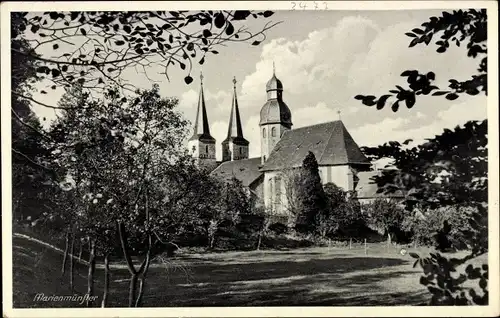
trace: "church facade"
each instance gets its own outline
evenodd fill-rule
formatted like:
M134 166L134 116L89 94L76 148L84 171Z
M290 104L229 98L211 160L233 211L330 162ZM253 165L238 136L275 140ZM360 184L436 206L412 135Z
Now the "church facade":
M320 175L323 184L333 183L347 191L356 191L361 202L368 202L381 195L376 193L377 189L370 180L378 172L372 170L372 164L364 155L341 120L337 120L299 128L293 130L292 113L284 100L283 84L276 76L273 69L273 75L266 85L267 98L260 111L260 120L259 124L260 134L261 153L259 157L249 158L249 143L244 137L236 91L236 81L233 80L233 95L226 139L222 143L222 162L217 162L215 156L216 139L211 136L203 90L203 81L201 86L193 134L188 143L193 156L200 167L210 170L213 175L226 179L237 178L248 190L255 202L274 214L286 216L293 206L294 197L292 184L297 175L297 170L310 150L314 154L318 162Z

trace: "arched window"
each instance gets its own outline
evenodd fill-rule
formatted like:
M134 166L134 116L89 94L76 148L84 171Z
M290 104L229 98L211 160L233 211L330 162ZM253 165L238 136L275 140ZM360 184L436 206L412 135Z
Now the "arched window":
M267 129L263 128L263 136L265 139L266 135L266 130Z
M272 177L270 180L269 178L269 189L270 201L271 205L273 205L275 200L274 195L274 186L273 188L274 184Z
M276 135L276 127L273 127L271 131L272 138L273 137L277 136Z
M206 150L207 155L209 151L209 147L207 144L205 148Z
M242 148L239 148L239 154L242 155Z

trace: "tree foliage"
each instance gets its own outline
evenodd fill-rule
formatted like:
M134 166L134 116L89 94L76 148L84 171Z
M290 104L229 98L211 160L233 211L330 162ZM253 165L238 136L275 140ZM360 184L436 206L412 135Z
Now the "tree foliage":
M363 207L367 218L371 224L373 226L381 232L381 234L388 235L391 239L399 233L403 225L405 214L404 208L396 201L383 198L377 198L372 202Z
M85 89L104 92L110 84L135 91L135 88L122 77L125 69L134 69L147 75L161 70L167 79L170 67L178 67L185 72L184 82L189 85L193 80L191 74L195 64L203 64L208 55L218 54L218 48L234 42L243 42L258 46L266 37L265 32L278 23L267 22L261 29L254 31L244 25L244 21L251 19L266 19L273 15L273 11L215 11L210 10L197 12L185 11L126 11L106 11L22 13L13 13L16 23L11 32L12 39L23 39L33 46L28 52L15 43L10 47L13 59L29 61L38 65L29 72L35 71L40 78L48 81L51 88L70 87L78 83ZM16 92L16 96L30 97ZM40 55L36 52L45 52Z
M300 207L297 219L297 226L300 231L311 232L315 227L316 219L318 216L327 212L327 202L325 193L322 185L317 161L313 153L309 152L303 161L299 186L297 190L297 195Z
M468 222L454 222L440 215L434 215L430 218L442 222L434 235L437 251L442 252L447 251L453 244L453 231L459 231L461 244L467 246L470 250L469 254L461 259L445 257L438 253L427 257L411 254L416 260L414 265L420 264L424 271L420 283L426 286L432 295L430 305L451 305L488 304L487 282L488 278L488 268L486 264L479 268L469 265L458 278L451 275L470 260L488 251L488 178L487 121L468 121L463 127L458 126L453 130L445 129L443 133L416 147L403 149L411 140L406 141L403 146L398 142L390 142L376 148L365 148L365 152L372 158L388 157L393 159L398 170L386 172L375 180L383 192L392 192L402 190L406 197L404 201L407 209L414 212L417 208L439 212L439 208L454 208ZM405 34L411 38L410 47L421 43L430 44L434 36L440 35L440 39L434 43L438 46L436 51L441 54L446 52L451 44L458 46L466 42L467 56L472 58L481 57L477 73L472 75L470 79L450 79L449 90L440 89L433 84L436 75L432 72L423 72L416 70L406 70L400 75L407 78L409 89L398 86L389 93L378 98L372 95L358 95L354 97L366 105L383 109L387 101L392 98L392 109L395 113L403 101L409 109L414 106L418 95L446 96L447 100L456 100L461 94L476 95L482 93L487 94L487 14L485 9L478 10L468 9L442 13L442 17L432 17L420 27ZM477 280L483 295L478 295L474 288L466 288L462 285L468 280ZM416 223L409 226L419 235L420 220L413 215L413 219ZM468 211L464 216L460 211Z
M426 22L422 23L421 28L415 28L405 34L412 39L409 48L421 44L430 45L433 39L440 37L434 43L437 47L436 52L445 53L451 45L460 46L465 43L467 50L467 56L473 58L479 57L481 60L476 73L472 75L470 79L450 79L448 89L441 89L434 84L437 75L432 71L426 72L418 70L405 70L400 75L406 78L408 85L407 89L398 85L387 94L377 97L373 95L356 95L355 99L360 100L364 105L375 106L379 110L383 109L390 99L392 104L391 108L395 113L404 102L408 109L415 105L417 97L423 95L444 96L449 100L456 100L461 94L476 95L482 93L487 94L487 16L486 9L477 10L473 9L463 10L459 9L451 13L444 11L440 17L432 17Z

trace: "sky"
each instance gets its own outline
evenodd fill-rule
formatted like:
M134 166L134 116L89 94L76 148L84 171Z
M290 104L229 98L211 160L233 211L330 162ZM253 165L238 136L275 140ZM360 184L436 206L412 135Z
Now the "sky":
M187 119L194 122L200 86L199 73L203 71L205 97L212 135L217 141L217 160L221 159L221 142L226 138L233 91L233 76L238 80L236 85L244 136L250 143L250 157L260 156L259 112L266 100L265 84L272 76L274 61L277 75L284 85L283 99L292 112L292 121L295 128L336 120L340 117L359 146L375 146L391 140L403 141L410 138L418 142L433 137L445 128L452 128L469 120L481 120L487 117L486 96L462 96L453 102L441 97L420 97L412 110L402 107L396 114L388 107L381 110L365 106L353 98L359 94L380 96L398 84L404 87L405 81L400 75L406 69L417 69L423 72L432 71L436 73L436 85L446 88L450 78L467 79L475 72L480 60L467 57L465 47L453 47L444 54L435 53L436 45L407 48L410 40L404 33L419 26L431 16L441 14L440 10L402 10L398 11L277 11L269 20L281 23L266 33L267 39L258 46L253 46L247 43L232 43L218 49L221 54L209 56L203 66L196 65L193 71L194 82L187 86L183 80L185 73L180 70L172 70L169 82L163 75L155 74L151 77L159 82L161 95L179 97L179 108ZM137 87L150 88L152 84L146 77L131 69L124 73L124 77ZM55 104L62 94L62 89L47 95L34 96L43 102ZM54 110L35 105L34 111L49 122L54 116ZM246 23L250 29L258 30L268 20L251 20Z

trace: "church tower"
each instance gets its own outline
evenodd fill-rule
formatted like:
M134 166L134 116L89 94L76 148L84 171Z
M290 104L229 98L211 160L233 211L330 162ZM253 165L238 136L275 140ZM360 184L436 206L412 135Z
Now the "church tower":
M228 161L235 160L248 159L249 151L249 143L243 136L243 132L241 122L236 91L236 80L234 77L233 82L233 94L232 105L229 122L227 137L222 143L222 161Z
M279 141L284 132L291 129L292 125L291 114L290 110L283 100L283 83L276 77L275 73L274 62L273 64L273 77L266 83L267 101L261 109L260 114L260 124L259 122L261 141L261 161L262 165L266 161L277 142Z
M211 136L204 96L203 85L203 75L200 74L201 87L199 97L195 122L194 125L194 129L192 137L188 140L188 148L200 168L214 169L216 165L216 150L215 148L216 140Z

